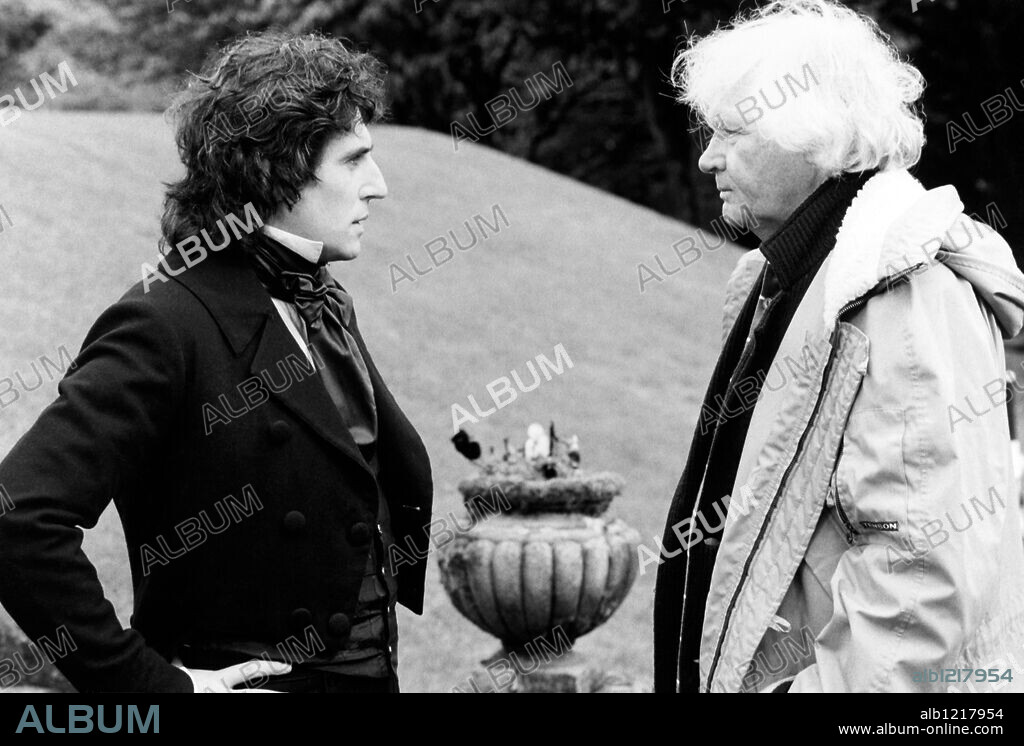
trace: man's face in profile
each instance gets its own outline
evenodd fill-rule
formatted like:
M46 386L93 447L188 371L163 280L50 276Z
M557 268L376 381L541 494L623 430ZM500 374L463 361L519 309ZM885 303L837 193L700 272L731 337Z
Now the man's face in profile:
M789 151L762 136L757 128L740 117L734 109L725 108L713 118L712 135L698 162L701 171L714 176L722 204L722 216L736 227L751 229L762 241L774 234L797 208L825 179L825 175L801 153Z
M276 227L310 240L322 241L324 245L321 262L355 259L360 253L364 223L369 214L369 204L372 199L381 199L387 196L387 187L382 174L371 154L373 144L368 128L358 120L350 131L340 133L329 140L325 147L313 181L303 188L298 201L290 211L283 207L268 222Z

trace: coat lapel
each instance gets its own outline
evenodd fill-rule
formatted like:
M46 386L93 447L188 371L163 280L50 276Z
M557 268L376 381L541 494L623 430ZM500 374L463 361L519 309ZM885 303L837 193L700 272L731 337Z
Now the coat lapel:
M286 327L270 297L245 259L236 252L210 255L190 268L185 266L178 252L171 252L162 268L200 300L215 320L235 355L239 356L255 342L256 348L249 369L250 374L261 378L272 397L329 443L370 472L369 467L355 443L322 382L319 372L324 362L314 353L314 365L310 366L305 354ZM379 381L375 376L374 387L376 392Z
M311 349L315 364L310 365L305 355L287 328L275 308L271 307L271 312L263 329L249 371L265 381L269 377L274 383L269 394L330 443L369 471L371 471L321 380L320 373L324 363L317 353Z

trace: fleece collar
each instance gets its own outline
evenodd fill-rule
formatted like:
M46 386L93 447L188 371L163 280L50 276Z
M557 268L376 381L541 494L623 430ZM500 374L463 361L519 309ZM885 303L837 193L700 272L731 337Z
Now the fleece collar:
M948 186L927 190L904 169L880 172L867 181L853 200L842 222L826 273L824 295L824 328L833 328L840 311L845 305L862 297L884 280L912 267L933 262L940 248L948 243L948 233L963 211L963 206L954 187Z

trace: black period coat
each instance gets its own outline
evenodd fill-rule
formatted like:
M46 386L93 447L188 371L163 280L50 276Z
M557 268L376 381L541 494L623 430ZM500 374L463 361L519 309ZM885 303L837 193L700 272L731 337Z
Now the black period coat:
M351 329L370 371L378 411L377 476L363 458L323 384L243 256L225 251L186 268L175 252L166 261L176 277L136 285L97 319L72 367L59 385L59 395L0 464L0 484L9 498L0 518L0 601L31 639L64 640L55 663L79 690L192 691L188 677L169 663L181 644L220 640L256 640L273 644L314 634L330 649L338 649L347 636L376 526L378 499L387 499L395 542L407 552L398 569L398 603L422 614L432 483L428 456L418 435L393 398L372 361L352 316ZM92 528L112 500L124 525L134 590L134 612L129 630L122 627L81 547L81 527Z

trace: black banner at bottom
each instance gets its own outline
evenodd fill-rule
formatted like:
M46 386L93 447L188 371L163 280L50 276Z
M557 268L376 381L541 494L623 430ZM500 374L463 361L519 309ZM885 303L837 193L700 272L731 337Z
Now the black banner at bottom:
M1020 736L1021 697L999 694L970 697L943 697L936 695L826 695L807 697L648 696L601 699L557 696L461 698L429 696L375 697L344 695L305 695L243 694L239 696L150 695L10 694L0 698L0 737L33 733L112 733L234 736L291 739L330 734L348 738L355 735L418 736L431 731L452 740L494 733L533 735L565 733L573 738L592 729L598 732L616 722L635 737L655 736L653 729L689 736L705 733L713 737L764 736L799 732L801 736L947 735Z

